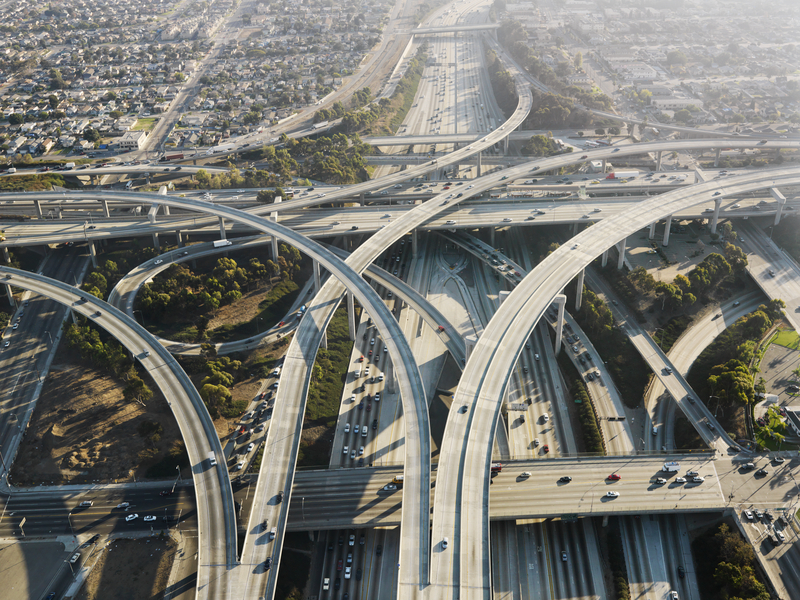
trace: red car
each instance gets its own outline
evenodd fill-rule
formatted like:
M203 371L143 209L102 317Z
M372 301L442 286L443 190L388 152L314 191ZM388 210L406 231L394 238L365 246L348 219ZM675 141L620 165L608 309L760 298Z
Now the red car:
M359 363L363 363L364 359L364 358L363 354L358 360Z
M280 323L279 321L279 327L281 327L285 325L285 321L281 321Z
M438 326L438 330L439 332L443 332L445 331L445 327L440 325Z
M583 155L582 154L581 159L585 159L588 158L588 155Z
M549 453L549 445L544 445L543 448L544 453Z
M369 402L366 406L366 411L369 412L371 411L372 404L370 403Z
M373 352L371 349L369 352L369 356L372 356Z
M343 567L343 560L341 559L339 559L337 565L337 571L342 571Z
M613 474L609 475L607 479L609 480L616 481L621 479L621 477L620 475L616 473L611 473Z

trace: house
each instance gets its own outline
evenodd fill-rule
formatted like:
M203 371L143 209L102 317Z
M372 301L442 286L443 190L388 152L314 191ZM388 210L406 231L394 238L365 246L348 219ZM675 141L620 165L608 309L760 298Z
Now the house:
M120 139L119 145L122 151L128 151L141 150L145 143L147 138L147 133L144 131L138 130L140 131L126 131Z

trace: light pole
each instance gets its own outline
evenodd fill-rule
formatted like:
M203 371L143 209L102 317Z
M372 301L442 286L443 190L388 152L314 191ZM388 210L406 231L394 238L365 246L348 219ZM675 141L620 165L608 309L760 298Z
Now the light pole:
M260 323L262 319L261 317L256 317L257 330L257 334L260 335Z
M47 334L50 341L51 346L52 346L54 342L53 341L51 334L49 331L46 331Z
M143 314L141 310L134 310L132 314L139 313L139 314L141 318L143 328L144 327L146 327L144 318Z
M304 506L304 502L305 498L303 497L302 496L301 508L303 521L305 525L305 519Z
M71 523L71 511L69 511L67 516L68 518L68 522L71 532L74 537L75 534L74 529Z
M715 408L714 417L716 418L718 407L719 409L719 403L720 397L719 397L712 395L710 396L709 397L709 403L712 398L714 398L718 400L717 404Z

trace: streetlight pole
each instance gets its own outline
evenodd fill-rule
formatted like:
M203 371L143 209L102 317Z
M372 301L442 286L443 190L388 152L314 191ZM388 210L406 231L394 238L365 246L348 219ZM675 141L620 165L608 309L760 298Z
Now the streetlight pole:
M75 534L74 529L71 523L71 511L69 511L67 516L68 518L68 522L71 532L74 537Z
M143 328L144 327L146 327L144 318L143 314L141 310L134 310L132 314L139 313L139 314L141 318Z

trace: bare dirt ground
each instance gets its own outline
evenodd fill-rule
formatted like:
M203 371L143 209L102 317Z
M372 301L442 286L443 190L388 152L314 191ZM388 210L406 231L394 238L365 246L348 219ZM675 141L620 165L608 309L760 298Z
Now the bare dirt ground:
M101 555L75 600L160 600L164 595L177 546L175 542L168 538L148 538L144 539L126 539L114 541L101 551Z
M145 379L154 394L145 407L138 403L127 403L122 396L123 382L107 375L84 363L64 343L59 349L12 469L11 480L15 485L23 486L40 484L81 483L100 481L126 481L145 478L146 469L160 458L180 436L179 430L166 402L153 383ZM138 426L149 421L158 423L162 430L158 439L140 435Z

